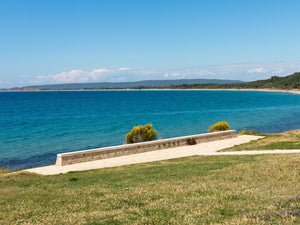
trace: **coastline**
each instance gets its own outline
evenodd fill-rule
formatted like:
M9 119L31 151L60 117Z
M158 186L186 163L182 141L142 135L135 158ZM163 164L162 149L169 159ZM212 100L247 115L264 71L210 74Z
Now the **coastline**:
M244 94L249 97L254 97L253 102L256 102L260 100L256 97L258 93L260 97L261 96L266 96L268 100L270 97L276 101L277 97L285 99L286 97L296 100L290 102L291 108L292 108L296 101L297 102L297 106L299 101L299 97L293 94L289 94L291 90L268 89L189 89L188 88L186 92L179 92L183 90L184 89L151 89L156 91L152 91L149 89L144 90L144 92L140 92L136 91L133 89L126 89L122 90L116 89L114 93L114 90L109 90L113 92L100 92L104 90L95 90L96 92L91 91L85 92L77 92L81 90L79 90L72 93L73 92L53 92L54 96L63 96L69 94L71 95L69 96L88 96L92 95L92 96L96 95L103 96L111 96L111 94L114 96L134 96L138 95L147 96L152 95L156 96L155 99L159 98L161 96L169 96L173 98L175 96L180 96L184 95L191 96L201 96L203 95L208 96L213 95L217 95L221 97L229 95L234 100L238 98L238 96L243 96ZM30 98L30 96L34 96L34 98L41 99L43 99L39 97L48 96L53 96L50 91L47 95L47 92L38 93L30 92L33 94L28 93L24 93L16 94L13 93L9 94L2 94L3 99L7 96L10 97L10 96L14 97L23 96L27 98L27 94ZM234 118L235 121L239 116L238 114L242 115L243 120L241 120L241 121L245 120L246 122L245 118L249 118L247 114L249 113L242 114L240 109L240 105L238 105L238 109L236 114ZM286 113L286 108L283 108L282 118L284 119L287 114ZM262 108L262 115L266 115L266 112L264 109L265 105L263 103ZM267 94L266 92L283 92L283 94L271 94L273 93ZM272 116L274 112L274 109L270 109L270 113L268 115ZM266 129L272 129L272 125L268 125ZM60 134L60 129L56 129L58 130L58 132L53 134ZM249 92L252 91L262 91L260 95L259 92ZM294 129L299 129L297 124L299 124L300 123L296 123L297 128L296 126ZM242 127L237 129L242 129L248 126L240 126ZM85 145L82 149L87 149L85 146L89 146L90 145ZM19 162L19 164L26 163L25 161ZM233 104L231 99L230 103L230 107ZM47 146L51 144L49 144L45 142L45 146ZM112 144L106 145L105 146L115 145L114 144L113 142ZM188 115L195 115L197 114L191 113ZM169 101L171 105L172 103L173 105L173 101ZM288 122L290 121L286 120L286 124L290 123ZM271 130L273 131L268 131L271 133L276 131ZM295 94L299 94L299 92L294 92ZM290 129L290 124L289 126L287 125L288 129ZM40 143L35 141L36 145ZM135 91L133 92L125 92L127 91ZM278 116L277 112L274 116ZM262 133L266 133L265 131L261 131ZM195 101L191 98L190 97L191 101ZM76 108L75 105L71 108ZM236 92L238 91L245 91L243 92ZM179 114L179 116L183 115L185 114ZM162 118L168 118L163 116L162 116ZM185 125L182 123L180 122L181 125ZM19 123L22 125L22 121ZM299 120L296 118L295 117L296 120L293 121ZM151 92L146 92L147 90ZM26 133L24 131L25 135L26 137ZM121 140L119 139L124 138L122 137L118 139ZM167 92L162 92L162 91L166 91ZM266 94L263 94L264 91ZM288 94L284 94L284 93L288 93ZM35 127L34 125L31 127ZM160 130L162 129L164 128L160 128ZM60 140L59 138L56 140ZM49 143L51 143L52 139ZM268 120L267 115L266 117ZM135 125L134 123L132 126ZM94 140L93 138L90 139ZM101 143L103 142L98 141ZM216 113L215 110L214 113ZM123 132L126 133L126 131ZM87 141L90 142L90 140ZM25 140L24 143L26 143ZM13 144L10 145L13 146ZM30 149L29 146L28 149ZM210 91L212 92L207 92ZM64 107L59 107L62 108ZM68 110L70 109L65 109ZM298 111L300 110L295 110ZM178 115L177 113L176 116ZM203 114L198 114L201 115ZM25 117L21 118L22 119ZM177 117L180 118L182 117ZM183 121L185 120L180 120ZM91 130L93 129L92 127ZM27 139L30 140L32 139ZM5 144L4 147L6 146Z
M277 89L255 89L251 88L247 89L237 89L239 88L231 89L227 89L223 88L217 89L211 89L207 88L203 89L186 89L166 88L161 88L141 89L126 88L122 89L82 89L62 90L0 90L0 92L58 92L85 91L250 91L269 92L278 92L285 93L300 94L300 90L295 89L291 90Z

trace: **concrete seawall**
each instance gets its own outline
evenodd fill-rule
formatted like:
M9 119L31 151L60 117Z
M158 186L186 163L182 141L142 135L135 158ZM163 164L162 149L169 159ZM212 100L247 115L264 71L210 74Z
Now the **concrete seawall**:
M65 153L57 154L56 165L62 166L66 165L97 160L127 155L145 152L152 151L160 150L179 146L183 146L197 144L207 142L232 138L237 137L237 134L235 130L230 130L228 131L224 131L209 133L193 135L160 140L153 141L133 144L129 144L109 147L93 149L88 150Z

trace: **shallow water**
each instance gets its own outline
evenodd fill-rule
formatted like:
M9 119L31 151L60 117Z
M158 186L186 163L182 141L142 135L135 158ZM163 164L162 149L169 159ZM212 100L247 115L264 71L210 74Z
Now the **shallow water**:
M63 92L0 92L0 167L13 169L46 165L55 163L57 153L123 144L126 133L130 131L133 126L151 123L158 132L161 137L166 138L207 132L209 126L221 120L228 121L232 129L240 130L245 128L254 129L264 133L272 133L295 129L300 129L300 95L285 93L245 91L67 91Z

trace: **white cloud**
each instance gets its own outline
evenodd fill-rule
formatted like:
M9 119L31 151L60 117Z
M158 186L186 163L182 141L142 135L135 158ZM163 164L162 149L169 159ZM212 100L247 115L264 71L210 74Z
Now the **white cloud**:
M185 78L192 79L204 78L207 79L231 79L247 81L262 79L268 78L274 75L283 76L291 74L295 72L300 71L300 62L277 62L272 63L240 64L215 65L196 67L183 68L175 70L166 70L160 71L162 78L173 79Z
M88 74L86 72L79 70L72 70L69 72L65 72L57 74L51 77L55 80L55 82L59 83L68 82L83 82L88 81Z
M35 83L47 83L51 82L56 83L65 83L82 82L86 82L88 79L88 75L86 72L79 70L72 70L69 72L64 72L54 75L44 75L36 76L36 79L32 82Z
M95 70L94 70L88 73L88 75L90 79L96 81L94 80L98 80L102 78L102 79L108 75L110 71L105 69L97 69Z
M283 76L300 71L300 62L281 62L279 63L234 64L205 66L174 69L147 69L135 70L130 68L124 67L113 70L110 70L102 68L96 69L89 72L80 70L72 70L68 72L64 72L53 75L46 75L36 76L34 80L29 83L39 84L52 83L66 83L89 82L110 82L133 81L145 80L166 79L199 79L203 78L208 79L231 79L247 81L269 78L274 75ZM25 82L20 79L19 84L20 82L25 85L29 81ZM27 76L23 76L24 80Z
M96 69L90 72L86 72L81 70L72 70L68 72L65 72L59 73L55 75L44 75L36 76L36 80L31 81L31 83L70 83L87 82L96 81L100 79L105 78L111 71L104 69Z
M118 69L120 71L131 71L133 69L129 68L123 67Z
M168 74L168 78L171 79L182 79L187 78L189 77L189 73L188 72L180 71L176 72L178 71L174 72L172 72Z
M181 75L181 74L177 72L174 72L172 73L171 74L172 77L177 77Z
M249 69L248 72L251 73L265 73L269 70L262 68L264 67L256 67L258 68Z

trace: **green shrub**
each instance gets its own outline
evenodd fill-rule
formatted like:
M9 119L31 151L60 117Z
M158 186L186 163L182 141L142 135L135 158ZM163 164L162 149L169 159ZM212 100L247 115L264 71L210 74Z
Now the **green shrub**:
M258 131L245 129L243 131L242 129L239 133L239 135L260 135L260 133Z
M210 127L209 126L209 130L207 131L211 132L222 131L229 130L229 128L230 128L228 123L225 121L221 121L217 123Z
M157 134L156 130L152 128L152 124L147 124L143 126L134 126L132 130L126 135L126 142L127 144L136 143L140 142L151 141L157 138Z
M0 169L0 174L9 173L11 171L8 169Z

